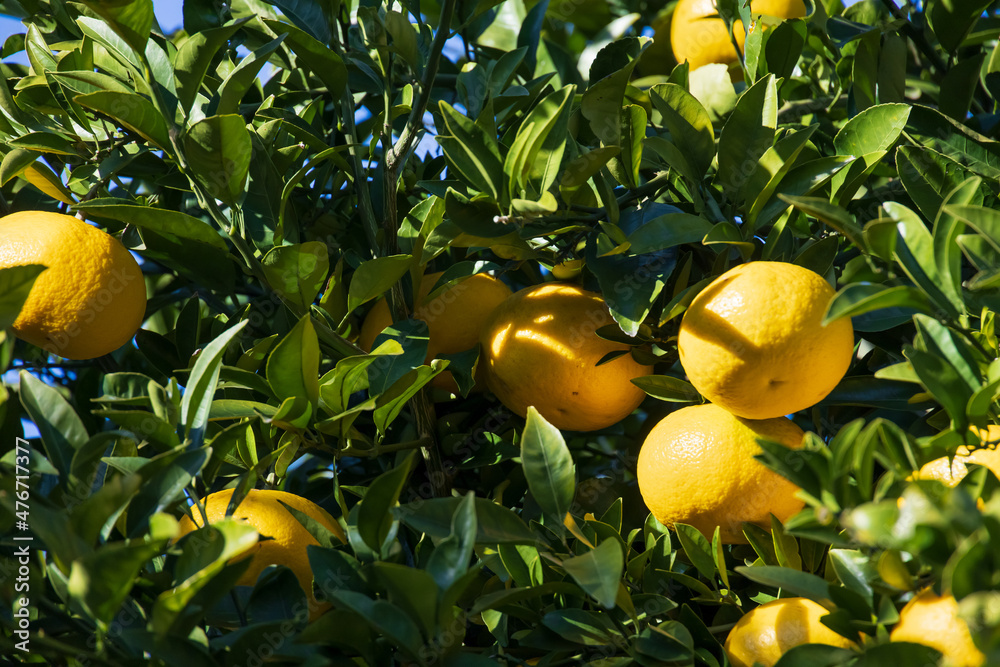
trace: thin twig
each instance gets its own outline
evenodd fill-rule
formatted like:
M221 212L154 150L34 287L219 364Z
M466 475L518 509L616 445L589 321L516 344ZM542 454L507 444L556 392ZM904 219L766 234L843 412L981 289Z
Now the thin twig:
M419 94L399 139L385 157L386 171L396 172L408 155L423 124L423 117L429 103L431 92L440 65L444 46L449 36L451 21L454 14L457 0L445 0L441 13L438 28L425 69ZM386 109L386 114L390 113L390 109Z

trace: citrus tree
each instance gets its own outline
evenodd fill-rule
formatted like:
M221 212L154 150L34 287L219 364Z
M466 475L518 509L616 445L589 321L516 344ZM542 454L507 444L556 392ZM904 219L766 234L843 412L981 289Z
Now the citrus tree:
M186 0L181 30L164 35L149 0L3 0L0 10L23 20L24 30L6 37L0 56L0 259L0 529L0 645L7 661L77 665L467 665L580 664L613 665L938 665L1000 664L1000 500L997 457L1000 381L996 313L1000 306L999 15L990 1L807 3L804 18L755 17L752 3L720 0L716 10L737 61L691 69L665 48L675 3L640 0L364 0ZM753 261L794 264L822 277L833 294L780 346L797 354L754 365L754 373L794 370L800 382L833 381L780 425L764 429L702 407L696 425L739 435L702 459L704 479L644 465L639 451L660 420L703 403L699 345L683 345L687 309L719 276ZM140 326L124 345L113 337L142 299L120 297L92 250L45 223L59 213L83 219L138 258L147 298ZM678 502L750 470L785 495L761 516L732 523L740 507L761 501L753 487L726 496L718 521L648 511ZM802 308L800 280L747 290L765 303L735 320L791 322ZM29 339L27 325L58 320L89 353L71 354L56 337ZM803 344L833 326L851 349L837 372L828 347ZM736 643L769 633L790 639L771 653L742 654ZM45 255L24 262L16 244L29 237L49 242ZM733 320L701 317L703 331L725 331Z

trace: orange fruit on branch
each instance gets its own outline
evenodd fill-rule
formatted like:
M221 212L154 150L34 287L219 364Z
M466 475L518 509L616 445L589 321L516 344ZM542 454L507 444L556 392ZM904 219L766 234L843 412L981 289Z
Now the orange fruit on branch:
M571 284L547 283L517 291L493 312L482 331L480 364L485 370L488 387L505 406L518 415L525 416L528 407L533 405L545 419L558 428L577 431L591 431L605 428L623 419L639 406L645 395L631 380L651 373L652 367L638 363L630 356L628 345L599 338L595 331L614 322L603 299L597 294ZM612 352L625 353L601 365L596 364Z
M131 339L142 323L146 307L146 289L141 269L130 253L118 240L101 230L69 215L38 211L21 211L0 218L0 268L38 264L49 267L38 276L12 329L18 337L51 353L73 360L91 359L113 352Z
M755 608L743 616L731 630L725 643L725 651L733 667L752 667L756 664L771 667L790 649L803 644L821 644L842 648L851 648L856 644L822 624L820 619L828 613L825 608L808 598L794 597L775 600Z
M958 603L952 595L948 594L939 596L929 587L917 595L900 610L900 618L890 635L890 641L917 643L935 648L942 653L944 664L950 667L978 667L985 664L985 656L974 644L967 624L958 614Z
M682 523L695 526L711 541L717 526L723 543L747 543L742 526L743 521L769 528L771 513L783 522L800 510L805 503L795 496L798 487L754 458L761 450L756 438L772 440L793 448L800 447L805 433L789 419L750 420L739 418L712 403L683 408L671 413L652 428L640 450L637 465L637 479L640 492L647 507L660 522L669 527Z
M835 291L823 277L808 269L784 262L755 261L735 267L715 279L696 296L684 314L678 336L679 357L690 382L706 399L739 416L750 419L766 419L787 415L812 406L827 396L847 372L853 355L853 326L847 317L823 325L823 319Z
M428 323L429 339L426 359L427 363L441 354L454 354L476 347L483 325L493 310L511 294L511 290L502 282L486 274L475 274L448 288L432 299L426 299L443 272L428 273L422 277L417 303L411 316ZM363 322L358 341L359 346L366 351L371 351L377 336L393 323L387 299L383 299L374 304ZM431 381L430 385L457 394L458 387L450 371L446 370Z
M306 498L285 491L252 489L248 493L230 516L252 525L260 535L272 538L260 541L238 558L253 557L250 566L237 581L237 585L253 586L264 569L270 565L286 565L294 573L307 597L311 621L330 607L329 603L317 601L312 591L313 576L308 558L307 547L319 543L286 508L283 503L310 517L332 532L343 542L347 541L342 528L325 510ZM226 517L226 512L234 489L226 489L209 495L202 501L209 523L219 522ZM180 521L179 538L203 526L203 518L200 511L195 507L191 509L194 520L186 514Z

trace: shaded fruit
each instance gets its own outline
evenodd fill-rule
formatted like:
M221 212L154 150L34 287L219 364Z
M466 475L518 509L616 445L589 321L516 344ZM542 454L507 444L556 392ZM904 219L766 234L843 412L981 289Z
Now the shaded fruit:
M959 447L955 457L950 460L947 456L926 463L913 477L917 479L932 479L940 481L949 486L953 487L958 485L968 472L968 464L975 464L987 467L998 477L1000 477L1000 446L994 445L995 449L977 449L971 452L966 447ZM1000 442L1000 425L991 425L981 432L981 439L995 443Z
M803 644L822 644L843 648L852 648L855 644L821 623L820 619L828 613L824 607L807 598L794 597L778 599L755 608L743 616L731 630L725 644L725 650L733 667L751 667L755 664L771 667L790 649Z
M718 526L722 543L747 543L741 523L748 521L769 529L771 513L783 522L800 510L805 503L795 496L798 486L766 467L753 457L761 451L756 438L772 440L794 448L801 447L804 432L789 419L748 420L737 417L712 403L686 407L671 413L653 427L641 447L637 464L637 476L640 492L648 508L660 522L670 527L679 522L695 526L710 540Z
M312 592L313 577L306 548L310 545L318 545L317 541L281 503L307 515L335 534L343 542L347 541L341 527L326 511L306 498L280 490L250 490L231 516L252 525L260 535L272 538L260 541L239 558L250 556L254 560L237 582L237 585L253 586L264 569L270 565L284 565L290 568L306 593L310 609L311 620L330 607L329 603L317 601ZM209 524L225 518L227 508L233 493L231 488L210 495L202 501ZM186 514L180 521L181 537L203 526L203 518L197 508L191 508L194 521Z
M427 363L441 354L455 354L476 347L484 323L493 310L512 293L504 283L486 274L473 275L450 287L429 301L427 297L443 272L424 274L421 281L417 304L411 316L427 323L429 331L429 341L426 359ZM392 323L388 302L384 298L373 306L363 322L358 341L359 347L370 352L377 336ZM458 393L458 387L450 371L446 370L431 381L431 385L454 393Z
M633 361L627 345L602 339L594 332L613 321L606 305L599 295L570 284L548 283L524 289L514 294L495 310L483 330L480 363L485 370L488 387L506 407L523 417L532 404L544 418L561 430L590 431L607 427L629 415L642 401L645 394L629 380L650 374L652 368ZM625 353L601 365L596 364L606 355L614 352Z

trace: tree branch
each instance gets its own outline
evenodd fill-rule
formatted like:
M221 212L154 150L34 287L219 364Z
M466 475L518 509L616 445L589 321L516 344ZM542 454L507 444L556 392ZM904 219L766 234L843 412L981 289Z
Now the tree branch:
M423 123L423 117L429 103L431 91L440 65L444 46L449 36L451 20L454 14L457 0L445 0L441 13L438 27L425 70L418 97L411 111L404 129L395 145L385 155L386 170L395 173L408 155ZM386 109L387 115L391 111Z

